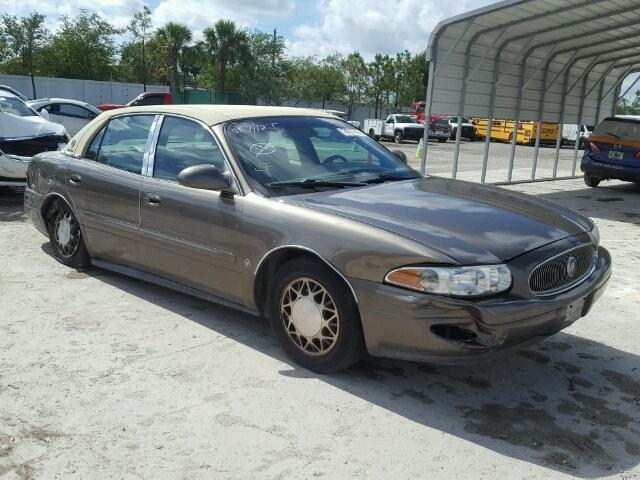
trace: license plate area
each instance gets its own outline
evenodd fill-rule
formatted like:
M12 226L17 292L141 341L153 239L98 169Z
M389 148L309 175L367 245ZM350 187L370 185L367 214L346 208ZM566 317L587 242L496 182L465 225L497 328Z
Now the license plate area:
M618 160L622 160L624 156L624 154L623 152L613 151L613 150L609 152L608 157L609 159Z

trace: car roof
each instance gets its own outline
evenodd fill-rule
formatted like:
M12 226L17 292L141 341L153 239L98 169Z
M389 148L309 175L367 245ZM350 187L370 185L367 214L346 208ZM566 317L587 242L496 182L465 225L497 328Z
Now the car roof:
M210 126L234 120L279 116L305 116L335 118L334 116L321 110L306 108L284 107L245 105L209 105L205 104L187 105L156 105L128 107L107 111L100 115L108 117L134 113L166 113L187 116L199 120Z
M632 123L640 123L640 116L630 115L617 115L614 117L608 117L603 120L604 121L618 121Z
M30 104L37 104L58 103L66 103L84 106L90 106L90 104L86 102L74 99L51 97L53 98L41 98L27 101Z
M11 98L21 98L13 92L7 89L0 87L0 95Z

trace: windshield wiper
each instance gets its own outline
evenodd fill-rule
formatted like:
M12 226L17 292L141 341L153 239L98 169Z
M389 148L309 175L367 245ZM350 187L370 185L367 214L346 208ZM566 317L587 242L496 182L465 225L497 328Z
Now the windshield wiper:
M396 181L407 180L416 178L416 177L404 175L396 175L387 173L383 173L372 179L365 180L364 183L368 184L381 183L389 181Z
M329 181L310 179L304 179L306 180L289 181L273 182L267 185L271 188L294 187L307 188L326 187L331 188L340 188L360 186L365 186L367 183L359 182L351 182Z
M604 133L613 137L617 139L620 139L621 137L611 132L607 132L609 131L605 132Z

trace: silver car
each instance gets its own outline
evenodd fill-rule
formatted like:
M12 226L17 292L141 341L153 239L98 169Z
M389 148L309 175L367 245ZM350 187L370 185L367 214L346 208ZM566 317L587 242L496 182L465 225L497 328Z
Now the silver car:
M396 155L344 121L316 110L270 107L206 106L138 106L104 113L74 137L65 151L38 154L29 165L24 208L39 230L48 236L56 259L71 267L98 266L185 292L268 318L285 351L299 364L319 372L340 370L356 363L365 353L439 363L475 362L501 351L516 349L557 332L587 314L610 280L611 262L608 251L599 245L598 230L589 219L554 203L496 188L437 178L423 178Z
M78 132L92 120L102 113L98 108L86 102L72 99L58 98L42 98L26 102L30 106L46 119L64 126L70 136L74 136Z

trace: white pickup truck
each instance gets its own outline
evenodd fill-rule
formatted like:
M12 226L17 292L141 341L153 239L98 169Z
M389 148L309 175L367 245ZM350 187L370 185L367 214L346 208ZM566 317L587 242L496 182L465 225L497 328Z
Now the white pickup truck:
M574 124L564 124L562 131L562 143L566 145L575 145L576 140L578 137L578 125ZM594 125L581 125L580 131L579 148L584 149L591 133L594 129Z
M401 143L405 140L414 140L419 141L424 136L424 125L420 124L408 114L391 114L385 120L377 119L365 119L364 124L363 131L376 140L381 139L392 139L397 143Z

